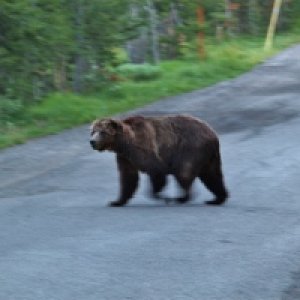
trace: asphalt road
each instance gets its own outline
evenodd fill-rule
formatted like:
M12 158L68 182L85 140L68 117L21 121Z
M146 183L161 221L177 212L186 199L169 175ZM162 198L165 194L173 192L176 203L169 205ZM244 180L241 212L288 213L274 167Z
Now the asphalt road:
M194 185L196 199L188 205L168 205L150 200L146 197L147 181L144 177L138 193L128 206L123 208L106 208L107 202L116 198L118 187L118 179L113 155L108 153L100 154L89 148L88 125L56 135L36 140L0 152L0 300L170 300L182 299L209 300L251 300L300 299L300 82L300 46L294 46L237 79L221 83L215 86L158 102L138 111L148 115L185 112L201 117L209 122L220 134L226 183L232 195L226 205L221 207L206 206L202 203L212 197L199 182ZM166 194L174 194L177 188L171 178Z

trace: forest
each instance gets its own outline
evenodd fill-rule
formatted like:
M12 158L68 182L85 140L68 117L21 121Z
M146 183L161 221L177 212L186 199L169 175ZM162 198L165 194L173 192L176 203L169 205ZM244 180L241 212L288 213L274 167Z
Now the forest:
M229 77L235 76L239 72L244 71L263 58L263 41L266 34L274 1L268 0L107 0L0 0L0 136L0 143L9 144L23 141L24 132L20 136L20 128L25 124L30 124L31 128L25 135L39 135L41 126L46 128L47 133L59 130L45 121L45 115L38 110L52 97L51 108L55 113L57 119L63 119L65 105L70 107L76 121L62 121L63 125L58 128L65 128L88 121L91 115L79 115L81 102L85 101L88 109L95 107L95 102L100 108L97 114L114 113L139 104L138 99L129 98L130 105L113 100L114 110L107 109L107 103L98 103L98 98L105 96L107 100L126 97L124 90L134 81L139 92L134 92L136 98L144 93L143 82L162 80L166 92L154 96L146 101L202 86L196 79L200 72L207 71L207 65L214 65L214 76L206 85L222 79L218 73L230 72ZM296 0L283 0L277 26L277 34L283 38L282 46L298 41L295 37L299 31L300 2ZM185 74L193 84L178 90L172 90L172 83L163 81L164 76L180 69L182 78ZM15 137L12 142L8 142L4 134L8 128ZM222 61L224 69L216 69L216 60ZM195 61L204 61L198 65L201 70L195 69ZM230 58L235 59L239 58L239 62L225 61ZM251 49L255 43L256 50ZM252 53L242 54L248 50ZM293 38L286 40L292 34Z

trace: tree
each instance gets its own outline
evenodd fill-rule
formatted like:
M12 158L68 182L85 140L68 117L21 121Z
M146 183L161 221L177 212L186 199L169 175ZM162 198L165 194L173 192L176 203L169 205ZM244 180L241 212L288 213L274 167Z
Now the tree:
M10 97L28 99L41 97L53 84L52 78L54 66L57 60L63 53L69 51L69 33L64 14L61 13L61 2L58 0L51 1L6 0L2 0L0 12L1 10L0 26L2 34L1 37L0 59L1 71L0 76L1 82L0 93L5 94ZM52 24L51 28L48 24Z
M260 35L265 33L272 7L273 0L137 0L116 0L112 1L96 0L0 0L0 96L4 96L10 99L22 99L26 102L41 99L46 93L56 90L72 89L77 92L82 92L101 87L105 74L105 66L115 64L114 55L115 49L124 47L127 43L131 55L138 62L142 62L151 57L153 62L157 62L161 59L172 59L179 53L179 40L194 41L200 29L205 31L207 35L214 35L216 26L219 29L225 28L226 23L230 22L230 32L236 29L237 33L246 34ZM283 0L282 12L278 22L278 30L283 31L299 24L300 4L295 0ZM201 5L205 11L205 25L200 28L197 22L196 10Z

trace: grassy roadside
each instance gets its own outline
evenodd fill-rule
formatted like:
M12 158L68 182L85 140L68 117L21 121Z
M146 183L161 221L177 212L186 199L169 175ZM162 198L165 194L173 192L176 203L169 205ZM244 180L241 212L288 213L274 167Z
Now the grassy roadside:
M192 55L183 60L170 61L162 62L160 66L162 71L161 76L157 79L149 81L123 81L108 87L97 94L80 96L69 93L61 93L51 94L43 101L26 109L17 119L10 122L4 128L0 128L0 148L22 143L31 138L59 132L64 129L89 122L97 117L108 116L147 104L161 98L174 95L208 86L220 81L232 78L250 69L255 65L282 49L294 43L299 42L299 38L293 36L277 37L274 50L266 54L262 49L263 40L255 39L238 39L233 41L225 42L220 45L207 45L208 58L202 62Z

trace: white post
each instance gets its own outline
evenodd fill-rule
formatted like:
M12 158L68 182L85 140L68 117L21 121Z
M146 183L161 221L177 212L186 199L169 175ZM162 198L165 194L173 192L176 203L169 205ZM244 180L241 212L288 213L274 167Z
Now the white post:
M282 0L274 0L273 8L269 26L265 42L264 48L266 51L271 49L273 45L273 40L274 34L276 27L280 11L281 6L282 4Z

